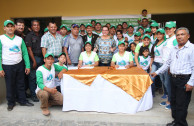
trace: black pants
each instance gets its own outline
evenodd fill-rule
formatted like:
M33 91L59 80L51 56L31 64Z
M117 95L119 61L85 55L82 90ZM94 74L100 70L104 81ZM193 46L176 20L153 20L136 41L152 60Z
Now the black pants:
M190 78L190 76L178 77L172 77L171 75L171 105L172 117L173 117L176 124L176 126L188 126L186 119L187 115L187 111L190 101L191 97L191 93L193 93L190 91L186 92L185 84L187 84L187 83Z
M18 97L18 102L22 104L25 104L26 103L25 88L24 80L25 76L24 63L22 60L20 63L13 65L2 65L3 69L5 73L6 90L6 98L8 102L8 105L15 105L15 100L16 92Z

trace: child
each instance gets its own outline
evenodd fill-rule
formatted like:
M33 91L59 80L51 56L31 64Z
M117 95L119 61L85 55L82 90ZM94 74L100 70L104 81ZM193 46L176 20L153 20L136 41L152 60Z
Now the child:
M67 70L67 66L63 64L67 63L66 62L66 54L63 52L59 55L58 60L60 62L55 63L55 65L62 66L64 66ZM55 75L56 79L55 77L55 85L57 89L57 91L61 92L61 91L60 87L61 83L60 79L57 77L59 73L60 72L55 71L56 74Z
M134 66L136 66L135 57L135 53L136 43L134 42L129 44L131 45L129 47L131 51L130 52L133 58L133 62Z
M144 70L147 72L149 71L147 71L150 65L151 57L150 59L149 52L149 48L148 47L144 47L143 46L142 51L143 56L139 56L139 64L142 68Z
M39 67L36 72L37 84L36 94L41 103L42 114L46 116L50 115L50 111L48 109L49 106L56 105L62 105L63 103L63 97L61 93L57 91L56 86L54 80L55 74L55 70L57 71L61 71L58 75L59 79L61 79L63 75L63 73L67 71L67 69L63 66L59 66L55 64L53 64L54 62L54 56L53 54L49 54L47 53L44 58L44 60L45 64Z

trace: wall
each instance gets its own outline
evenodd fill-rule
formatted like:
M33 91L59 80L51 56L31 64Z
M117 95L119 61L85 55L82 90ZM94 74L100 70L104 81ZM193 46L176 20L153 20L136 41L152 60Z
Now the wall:
M12 18L21 17L38 17L59 16L82 16L103 15L112 15L133 14L140 14L142 9L146 8L148 11L148 13L155 14L179 13L189 13L194 12L194 0L163 0L159 1L153 0L145 1L147 0L121 0L117 1L109 0L98 0L98 3L94 0L93 1L89 0L54 0L56 1L50 0L11 0L9 1L5 0L1 0L0 5L1 5L0 10L1 14L0 15L0 26L4 26L3 25L4 20ZM2 34L4 30L0 29L0 34Z

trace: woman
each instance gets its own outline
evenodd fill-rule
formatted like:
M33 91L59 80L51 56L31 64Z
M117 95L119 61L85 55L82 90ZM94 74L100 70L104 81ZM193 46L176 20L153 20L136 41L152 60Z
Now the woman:
M78 68L84 67L97 66L98 66L99 62L99 59L95 51L94 53L92 50L92 43L90 41L86 41L88 42L85 42L85 50L87 51L82 52L80 55L79 59Z
M114 53L111 63L111 66L117 68L125 68L127 69L133 66L133 59L131 54L127 51L125 51L125 42L121 42L123 41L119 42L118 46L119 50L119 53L118 51L115 55Z
M139 26L136 31L140 32L141 34L141 39L143 37L144 33L144 28L141 26Z
M115 52L116 47L116 43L114 39L115 38L110 37L109 34L109 28L107 26L103 26L102 29L102 33L103 35L97 39L94 48L95 46L94 50L95 52L98 51L99 61L99 65L102 66L110 66L111 61L113 54L114 50Z
M116 51L115 49L114 54L118 52L119 51L118 46L119 41L120 42L124 42L125 40L125 38L123 36L123 31L121 30L117 30L116 33L117 37L116 44Z
M152 24L151 22L151 27L150 25L152 34L151 39L151 43L154 44L157 39L156 35L157 37L156 32L158 28L158 23L157 22L153 22Z
M136 66L135 57L135 53L136 43L134 41L132 44L131 42L129 47L131 51L132 52L130 52L133 58L133 62L134 66Z
M144 47L148 47L149 48L149 52L151 52L151 50L152 46L150 42L151 42L150 36L147 34L145 34L142 39L143 42L138 44L136 47L135 52L135 61L138 68L141 68L140 64L139 66L138 58L139 54L142 55L141 48Z

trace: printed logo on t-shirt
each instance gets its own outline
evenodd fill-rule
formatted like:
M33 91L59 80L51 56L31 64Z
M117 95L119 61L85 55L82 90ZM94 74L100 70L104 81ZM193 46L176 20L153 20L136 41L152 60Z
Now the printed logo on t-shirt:
M145 62L141 62L139 63L143 66L147 66L148 65L148 61L143 61Z
M53 75L51 74L47 77L47 81L49 81L53 79Z
M16 52L16 53L20 51L19 47L16 45L12 46L14 47L9 48L10 51L15 52Z
M158 50L156 49L155 53L154 51L155 55L156 56L160 56L160 54Z
M133 41L133 39L128 40L129 43L132 43Z
M119 64L117 65L121 66L125 66L126 64L127 63L123 60L117 63Z
M92 61L87 61L89 62L85 63L87 65L92 65Z

